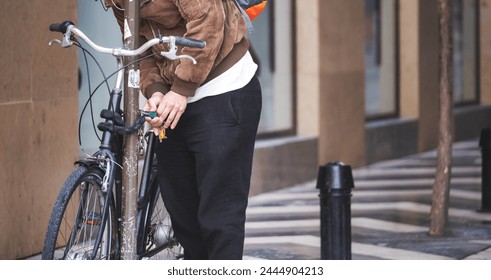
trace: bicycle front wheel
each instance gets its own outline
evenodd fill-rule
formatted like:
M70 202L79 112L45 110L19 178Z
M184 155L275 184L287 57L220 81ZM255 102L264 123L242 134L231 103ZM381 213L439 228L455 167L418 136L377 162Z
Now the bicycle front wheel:
M109 210L106 214L106 223L103 222L104 208L107 193L102 190L102 183L104 172L98 167L89 168L85 166L80 166L71 174L62 187L54 206L46 234L42 256L42 259L73 260L98 259L110 259L112 256L112 251L115 241L113 230L115 224L114 209L112 199L108 200L110 204Z

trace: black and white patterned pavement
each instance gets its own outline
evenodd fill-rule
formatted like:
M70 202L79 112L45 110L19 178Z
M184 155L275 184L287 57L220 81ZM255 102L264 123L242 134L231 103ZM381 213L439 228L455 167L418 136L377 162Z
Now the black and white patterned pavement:
M353 170L355 185L351 198L352 250L352 258L356 260L383 259L409 260L454 259L491 259L491 213L480 212L481 204L481 154L477 139L457 143L453 144L453 159L450 198L449 221L447 232L444 237L432 237L428 235L430 220L431 199L436 160L436 152L432 151L394 160L382 162ZM245 259L300 259L304 260L320 259L320 210L316 178L309 182L289 188L261 194L251 197L247 213Z

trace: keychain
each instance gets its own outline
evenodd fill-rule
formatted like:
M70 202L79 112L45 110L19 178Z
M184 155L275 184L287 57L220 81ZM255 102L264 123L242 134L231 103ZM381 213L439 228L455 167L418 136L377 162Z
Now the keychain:
M166 139L166 134L165 129L162 125L159 129L159 131L158 135L160 143L162 143L163 140Z

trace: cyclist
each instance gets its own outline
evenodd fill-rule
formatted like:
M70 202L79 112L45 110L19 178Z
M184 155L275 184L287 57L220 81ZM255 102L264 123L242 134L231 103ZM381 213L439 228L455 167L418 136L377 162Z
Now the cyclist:
M245 215L249 192L254 146L261 110L261 89L256 73L258 67L250 55L246 23L234 0L140 0L140 42L163 35L174 35L203 40L208 44L202 49L184 47L180 52L196 58L197 66L186 60L169 60L157 55L140 63L141 89L147 100L143 109L157 112L157 118L147 120L156 133L165 128L167 138L156 146L161 191L172 220L176 236L184 248L184 259L241 259L243 255ZM124 0L105 0L106 6L111 7L121 28L124 33ZM157 46L152 51L164 51Z

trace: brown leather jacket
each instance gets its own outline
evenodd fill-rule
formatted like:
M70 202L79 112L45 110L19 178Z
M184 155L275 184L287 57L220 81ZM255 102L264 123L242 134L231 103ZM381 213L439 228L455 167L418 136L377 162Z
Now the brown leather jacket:
M247 28L240 11L233 0L140 0L140 45L147 40L161 35L165 36L169 35L180 36L203 40L206 42L206 47L202 49L184 47L179 49L178 53L190 55L196 59L198 64L194 65L188 60L170 60L158 55L140 62L141 84L141 89L144 95L148 98L155 92L159 91L165 94L170 90L186 96L193 96L198 87L227 70L239 60L246 52L249 46L246 36ZM106 6L111 7L122 30L124 33L124 0L105 0ZM164 50L164 46L158 45L153 48L154 52Z

